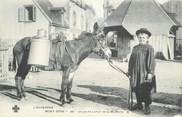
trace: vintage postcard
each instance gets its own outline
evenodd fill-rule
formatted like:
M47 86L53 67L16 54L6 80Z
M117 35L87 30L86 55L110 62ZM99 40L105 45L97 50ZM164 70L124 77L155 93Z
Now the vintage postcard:
M41 117L76 116L131 117L167 117L182 117L182 14L182 0L0 0L0 101L0 117Z

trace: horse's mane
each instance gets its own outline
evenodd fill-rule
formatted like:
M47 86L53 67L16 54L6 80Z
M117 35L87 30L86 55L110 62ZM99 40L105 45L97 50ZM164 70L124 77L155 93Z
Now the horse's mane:
M92 38L93 38L93 34L85 31L81 32L82 33L78 36L77 40L87 39L90 38L88 39Z
M71 40L66 41L67 46L69 44L79 46L83 44L81 43L85 43L88 42L89 44L91 40L92 42L93 40L93 34L88 32L83 31L78 37L78 38ZM85 42L85 41L86 41L86 42Z

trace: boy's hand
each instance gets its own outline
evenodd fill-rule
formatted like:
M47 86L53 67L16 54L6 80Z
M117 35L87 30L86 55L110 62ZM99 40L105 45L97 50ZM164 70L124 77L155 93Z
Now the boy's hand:
M152 74L148 74L147 77L146 81L148 82L152 82L153 75Z
M147 77L148 80L152 80L153 75L152 74L148 74Z
M131 76L128 74L130 73L128 71L126 74L130 80Z

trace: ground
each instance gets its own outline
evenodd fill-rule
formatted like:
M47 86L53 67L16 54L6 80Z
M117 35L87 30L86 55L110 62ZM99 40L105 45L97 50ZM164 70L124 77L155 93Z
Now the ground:
M129 83L127 77L123 74L116 71L110 67L106 60L100 59L86 58L81 64L75 74L74 82L73 87L73 94L74 102L70 104L65 104L63 107L59 101L61 80L61 72L57 71L43 71L35 73L29 73L28 77L25 82L27 98L19 101L16 95L14 83L14 79L11 77L15 74L13 72L8 79L4 79L0 80L0 103L1 107L0 112L1 117L14 116L23 116L26 114L32 114L36 115L40 117L45 116L67 115L78 116L93 116L97 115L102 116L131 116L129 117L145 116L142 111L129 111L127 107L128 89ZM156 60L157 62L156 70L157 82L157 93L153 95L153 102L151 107L152 115L146 115L151 117L174 116L182 116L182 78L181 80L182 73L181 71L182 67L182 63L178 62L170 61L166 61ZM116 61L113 63L121 68L126 71L128 62L122 62ZM14 109L12 109L16 104L19 108L18 112L14 112Z

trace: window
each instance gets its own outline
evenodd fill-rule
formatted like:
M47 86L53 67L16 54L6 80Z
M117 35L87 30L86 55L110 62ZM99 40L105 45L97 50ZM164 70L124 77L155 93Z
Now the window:
M61 10L51 10L51 14L52 14L56 17L58 22L62 25L64 25L64 12L63 14Z
M26 5L18 9L18 21L21 22L35 22L36 18L36 8L32 5Z

